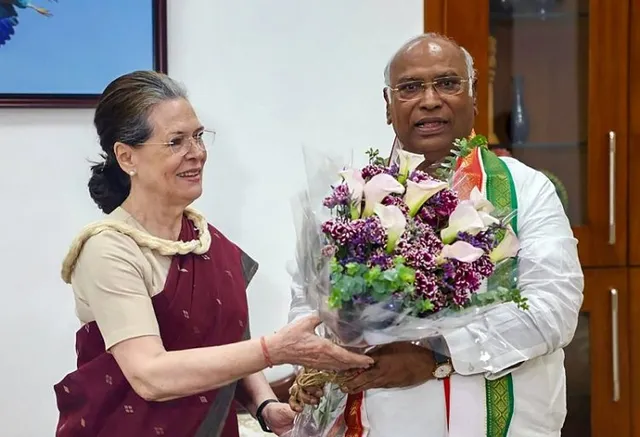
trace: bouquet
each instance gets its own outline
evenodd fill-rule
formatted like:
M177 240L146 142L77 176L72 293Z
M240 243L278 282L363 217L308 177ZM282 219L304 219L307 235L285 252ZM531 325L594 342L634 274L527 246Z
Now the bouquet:
M479 136L455 141L453 155L437 168L433 176L419 169L424 157L400 150L392 162L385 162L376 150L368 150L368 165L360 169L342 166L338 171L339 182L332 185L329 195L318 196L327 173L321 171L301 198L304 225L298 241L298 264L308 301L313 303L333 340L344 346L365 348L390 342L423 340L443 335L482 317L483 313L494 306L511 302L523 310L527 310L527 303L517 286L516 256L519 249L519 242L512 225L517 212L507 205L494 205L478 186L468 165L486 146L486 138ZM328 382L339 382L340 375L306 369L298 379L298 386L322 385ZM314 422L314 432L323 427L317 410L304 413L300 422ZM335 407L342 401L333 386L326 393L333 393L333 399L326 401Z

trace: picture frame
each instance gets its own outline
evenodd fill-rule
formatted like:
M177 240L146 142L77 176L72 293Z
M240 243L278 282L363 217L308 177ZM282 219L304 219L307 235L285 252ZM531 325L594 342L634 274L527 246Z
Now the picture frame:
M7 82L0 81L0 108L94 108L105 86L118 76L131 71L143 69L167 73L167 0L108 0L103 3L89 2L85 0L33 1L36 5L21 9L14 7L14 21L8 23L1 20L11 13L12 0L0 4L0 64ZM44 44L48 50L45 54L46 61L37 58L40 54L35 36L38 32L35 19L39 19L38 25L44 22ZM57 28L50 24L57 18L55 7L62 6L64 1L66 8ZM51 41L56 38L73 46L71 54L62 47L55 47ZM15 46L34 51L26 56L11 45L15 40ZM51 51L59 50L64 61L56 62ZM23 81L21 74L30 70L29 65L34 65L33 71ZM72 20L83 25L75 27L68 25ZM70 28L77 33L70 35L66 30ZM29 35L19 35L29 31ZM74 52L78 58L72 58ZM39 89L31 91L30 87ZM146 36L150 30L152 35Z

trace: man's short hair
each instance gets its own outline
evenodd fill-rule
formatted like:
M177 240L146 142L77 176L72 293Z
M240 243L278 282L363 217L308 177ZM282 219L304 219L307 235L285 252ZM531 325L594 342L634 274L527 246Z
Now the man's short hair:
M475 73L473 57L471 55L465 48L461 46L451 38L434 32L429 32L414 37L401 46L390 59L385 68L384 73L384 77L385 85L391 86L390 73L392 63L397 57L401 53L416 43L424 40L433 39L440 39L451 43L460 49L464 55L467 71L467 77L472 85L475 80ZM469 86L469 94L473 96L473 86Z

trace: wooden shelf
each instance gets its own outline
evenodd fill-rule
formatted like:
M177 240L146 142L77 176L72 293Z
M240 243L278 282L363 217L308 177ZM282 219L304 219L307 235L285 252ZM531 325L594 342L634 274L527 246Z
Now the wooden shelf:
M566 12L563 11L559 12L550 12L543 14L536 12L490 12L490 23L500 23L518 21L542 21L540 22L548 21L571 20L582 18L588 18L589 16L588 12Z

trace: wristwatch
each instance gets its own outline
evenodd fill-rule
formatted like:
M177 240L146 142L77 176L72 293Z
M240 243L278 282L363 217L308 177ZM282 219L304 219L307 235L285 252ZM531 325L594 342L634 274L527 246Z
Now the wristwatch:
M436 364L435 368L432 373L435 378L441 380L450 377L454 373L454 369L450 359L443 355L433 351L434 356L434 360Z
M450 358L437 351L446 351L447 347L446 342L443 337L435 337L428 339L428 341L433 354L435 363L435 367L432 373L435 378L441 380L450 377L455 371Z
M268 404L273 403L279 403L279 401L275 399L268 399L263 401L257 409L256 414L256 418L262 430L266 433L274 433L268 426L262 414L264 409Z

